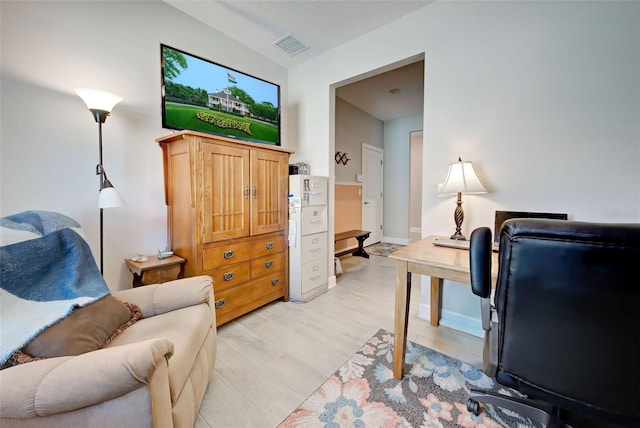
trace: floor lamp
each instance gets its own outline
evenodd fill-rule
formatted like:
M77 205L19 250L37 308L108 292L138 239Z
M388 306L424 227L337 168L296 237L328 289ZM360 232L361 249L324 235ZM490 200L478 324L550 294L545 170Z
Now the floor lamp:
M459 240L466 240L465 236L461 233L461 229L464 217L464 213L462 207L462 194L478 194L487 193L487 191L478 178L474 170L472 163L468 161L463 161L458 157L458 161L450 164L448 169L447 176L441 190L438 193L442 195L450 195L457 194L456 207L454 213L454 219L456 226L456 230L454 234L450 236L450 239Z
M120 102L122 98L116 95L103 91L92 89L86 89L83 88L75 90L76 94L81 97L92 114L95 120L98 124L99 148L99 162L96 167L96 173L100 178L99 196L98 205L100 213L100 271L103 275L103 209L106 208L116 207L124 205L124 201L107 177L103 164L102 151L102 125L116 104Z

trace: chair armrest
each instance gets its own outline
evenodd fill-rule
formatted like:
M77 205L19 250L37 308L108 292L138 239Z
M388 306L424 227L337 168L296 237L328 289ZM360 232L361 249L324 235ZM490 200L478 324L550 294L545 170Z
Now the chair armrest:
M492 287L491 277L492 257L491 230L486 227L474 229L471 235L470 242L469 256L471 284L472 292L482 298L487 298L490 296Z
M38 416L43 417L71 411L105 402L123 395L148 384L156 369L166 364L173 353L173 343L164 338L149 340L131 344L98 350L71 357L59 357L36 361L8 368L0 371L0 412L3 417L20 419Z
M153 284L111 293L116 297L121 300L137 305L142 311L143 318L147 318L152 316L161 314L178 309L203 303L208 303L212 309L214 305L213 296L213 281L210 276L202 276L190 277L159 284Z

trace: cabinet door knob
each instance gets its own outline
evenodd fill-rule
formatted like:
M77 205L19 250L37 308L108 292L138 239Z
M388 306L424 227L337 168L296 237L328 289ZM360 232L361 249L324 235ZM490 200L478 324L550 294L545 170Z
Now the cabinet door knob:
M274 261L270 260L266 262L265 263L265 267L267 268L271 268L273 266L273 262Z
M244 198L247 199L248 199L250 194L249 187L248 185L245 185L245 189L243 193L244 194Z
M271 284L272 286L276 286L279 282L279 278L274 278L276 279L272 279Z
M235 251L231 250L230 251L226 251L223 253L223 257L224 259L228 259L232 258L235 254Z
M223 274L223 280L225 281L229 281L233 279L234 277L234 272L230 272Z
M270 250L274 248L275 246L274 242L267 242L265 245L265 249Z
M216 309L218 309L222 307L226 304L226 298L225 298L215 301L215 305L214 305Z
M257 185L254 185L253 188L253 196L255 200L257 197Z

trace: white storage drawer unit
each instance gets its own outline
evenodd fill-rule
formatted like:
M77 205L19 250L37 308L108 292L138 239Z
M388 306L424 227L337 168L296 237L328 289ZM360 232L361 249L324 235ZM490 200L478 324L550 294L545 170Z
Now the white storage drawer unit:
M291 175L289 185L289 192L296 203L290 208L289 219L293 223L289 231L295 235L290 242L289 255L289 297L291 301L306 302L326 291L328 287L327 197L328 189L328 177L301 175Z
M310 235L302 236L300 248L301 263L303 264L318 258L327 254L327 232Z
M301 232L302 236L307 236L313 234L324 232L327 230L327 206L307 206L301 208Z
M327 261L325 256L302 265L301 286L303 296L310 291L314 290L315 288L320 287L327 282Z
M301 180L303 195L302 199L303 205L326 206L327 204L327 181L326 177L310 176L294 176ZM308 196L307 196L303 193L308 193Z

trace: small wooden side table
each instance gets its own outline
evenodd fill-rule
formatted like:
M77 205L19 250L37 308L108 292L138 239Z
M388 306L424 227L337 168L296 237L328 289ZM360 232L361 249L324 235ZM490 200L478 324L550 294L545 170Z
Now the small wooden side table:
M158 259L157 255L152 256L148 256L148 260L144 261L134 261L130 259L125 259L125 263L133 275L133 287L157 283L161 283L173 280L182 277L183 271L183 266L185 259L175 255L162 259Z

